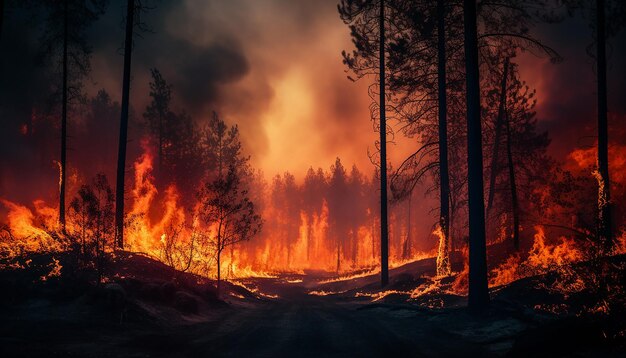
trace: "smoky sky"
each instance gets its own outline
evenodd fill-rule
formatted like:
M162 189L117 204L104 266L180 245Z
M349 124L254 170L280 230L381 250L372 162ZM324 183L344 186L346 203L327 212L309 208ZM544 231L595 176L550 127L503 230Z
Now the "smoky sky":
M132 58L131 107L131 151L128 158L129 168L139 151L142 134L141 116L149 100L150 68L158 68L174 90L173 110L189 112L200 125L216 110L229 123L239 125L245 150L252 156L252 162L269 176L287 169L300 178L309 166L328 168L338 155L348 167L355 163L367 174L373 170L366 153L377 137L372 128L368 107L371 101L367 94L368 79L354 83L347 80L344 66L341 62L341 50L352 48L349 30L338 17L335 0L304 1L282 0L188 0L184 1L146 0L150 8L140 17L148 31L135 35ZM60 80L37 64L42 23L23 10L10 10L6 12L1 42L0 112L2 116L0 196L14 196L23 182L54 198L57 171L52 161L58 157L58 118L52 118L47 126L39 125L38 133L21 134L22 124L33 122L33 108L44 108L52 84ZM589 27L581 18L557 24L540 26L533 31L543 42L555 48L564 58L563 64L553 65L546 59L523 54L518 58L522 75L530 87L536 88L539 101L537 112L541 128L549 131L552 138L551 153L561 159L595 131L595 76L591 59L584 50L592 41ZM120 102L122 77L125 1L110 1L107 12L88 29L87 40L93 49L91 74L84 82L88 97L93 97L101 88L109 92L112 102ZM100 162L93 167L114 169L120 117L112 113L100 116L96 124L87 125L81 113L72 113L69 126L71 150L68 154L69 167L80 167L75 161ZM609 66L609 110L622 118L626 112L625 36L623 31L611 43ZM390 145L389 154L394 161L419 146L414 140L399 141L397 145ZM103 154L89 160L87 155L98 142Z
M556 49L564 59L560 64L552 64L546 59L527 56L521 62L522 79L526 81L531 88L537 89L538 105L536 109L540 127L549 132L552 142L550 153L558 159L563 159L576 147L593 145L596 138L597 101L596 77L594 59L587 53L589 49L594 52L591 27L579 16L558 24L540 25L535 31L544 43ZM626 31L622 30L617 36L608 40L607 51L608 104L609 114L617 122L626 115L626 66ZM623 142L622 138L614 136L609 140Z

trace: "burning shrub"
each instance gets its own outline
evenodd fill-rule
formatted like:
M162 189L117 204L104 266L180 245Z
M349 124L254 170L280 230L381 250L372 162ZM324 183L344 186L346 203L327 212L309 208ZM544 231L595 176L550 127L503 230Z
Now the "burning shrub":
M105 252L113 248L114 242L114 226L113 193L104 174L98 174L90 184L81 186L76 197L72 201L70 205L70 219L71 224L68 228L68 236L71 242L71 246L79 263L84 267L93 267L97 270L99 278L102 278L105 260Z
M585 257L573 240L563 237L559 238L558 243L551 245L546 243L546 236L543 228L537 225L533 245L525 259L518 255L511 256L502 264L491 271L491 276L489 282L489 286L501 286L522 278L540 274L550 271L564 269L566 265L583 260Z

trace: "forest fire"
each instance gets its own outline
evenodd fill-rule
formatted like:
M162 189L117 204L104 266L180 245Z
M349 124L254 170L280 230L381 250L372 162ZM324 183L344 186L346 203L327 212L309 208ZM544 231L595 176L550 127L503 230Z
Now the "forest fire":
M492 270L489 285L492 287L505 285L522 278L547 272L548 270L578 262L585 258L582 251L578 248L572 240L564 237L560 237L555 244L549 245L542 227L536 226L533 245L525 259L518 255L511 256L501 265Z
M383 357L426 356L624 356L626 345L626 123L624 67L625 50L626 2L616 0L576 1L513 0L502 2L463 0L178 1L125 0L124 7L107 0L0 1L0 221L0 357L275 356Z

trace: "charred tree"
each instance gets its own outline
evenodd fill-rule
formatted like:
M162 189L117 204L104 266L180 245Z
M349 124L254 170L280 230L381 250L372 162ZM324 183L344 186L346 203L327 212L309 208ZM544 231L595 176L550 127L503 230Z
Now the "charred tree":
M606 47L606 33L605 0L596 0L596 43L597 51L596 58L597 64L598 122L598 152L597 156L598 172L598 207L599 211L598 230L598 236L608 251L613 247L613 238L611 216L610 191L610 181L608 159L608 133L607 106Z
M91 70L90 61L92 49L88 42L86 33L89 26L105 12L107 2L103 0L61 0L31 3L35 6L41 6L46 16L44 20L44 30L40 39L42 64L48 67L59 78L58 85L54 85L51 93L51 102L55 104L51 108L54 116L60 116L60 157L58 162L60 174L59 183L59 203L58 221L61 229L65 231L66 215L67 150L68 130L68 118L71 114L72 105L75 101L84 100L82 80ZM30 6L26 1L23 5Z
M387 167L386 144L386 132L387 128L386 123L385 100L385 35L384 0L380 0L379 31L379 82L380 101L379 105L380 117L380 172L381 208L380 212L381 216L381 286L384 287L388 284L389 277L388 270L388 210L387 187Z
M132 47L133 27L135 5L133 0L127 0L127 6L124 59L123 82L119 140L118 147L117 177L116 184L116 212L115 216L116 230L116 245L119 249L123 249L124 241L123 235L124 225L124 199L126 156L129 104L130 79Z
M65 202L66 180L66 168L67 164L66 160L67 142L67 122L68 88L67 84L68 80L67 68L68 70L68 57L68 0L64 0L63 9L63 40L62 75L62 104L61 127L61 149L60 188L59 211L59 223L64 231L66 222L65 215Z
M440 218L439 223L443 237L442 238L442 271L450 273L450 262L449 258L450 244L449 240L450 224L450 210L449 206L450 190L448 162L447 92L446 71L446 50L445 27L445 7L444 0L437 0L437 34L438 38L437 42L438 92L438 132L440 195Z
M413 192L409 193L407 208L407 231L406 235L405 240L402 247L402 255L403 259L407 259L411 257L412 246L411 243L412 238L411 235L411 211L412 193Z
M471 309L478 310L484 309L489 304L489 296L487 278L485 227L483 180L483 169L480 92L476 11L476 0L464 0L463 6L464 14L464 26L465 30L464 39L466 75L466 87L468 162L468 194L469 228L469 281L468 304Z

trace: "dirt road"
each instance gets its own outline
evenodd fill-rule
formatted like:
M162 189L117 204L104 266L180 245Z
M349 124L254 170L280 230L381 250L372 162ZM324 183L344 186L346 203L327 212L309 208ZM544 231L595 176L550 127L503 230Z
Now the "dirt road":
M3 357L310 357L457 356L490 356L490 351L485 346L451 333L446 314L432 314L413 309L387 306L368 305L309 295L304 287L297 285L275 285L269 289L281 291L281 298L252 303L236 304L173 323L178 317L160 313L146 320L136 319L121 323L112 316L91 311L92 304L76 301L62 303L37 300L2 312L3 321L0 330L0 352Z

